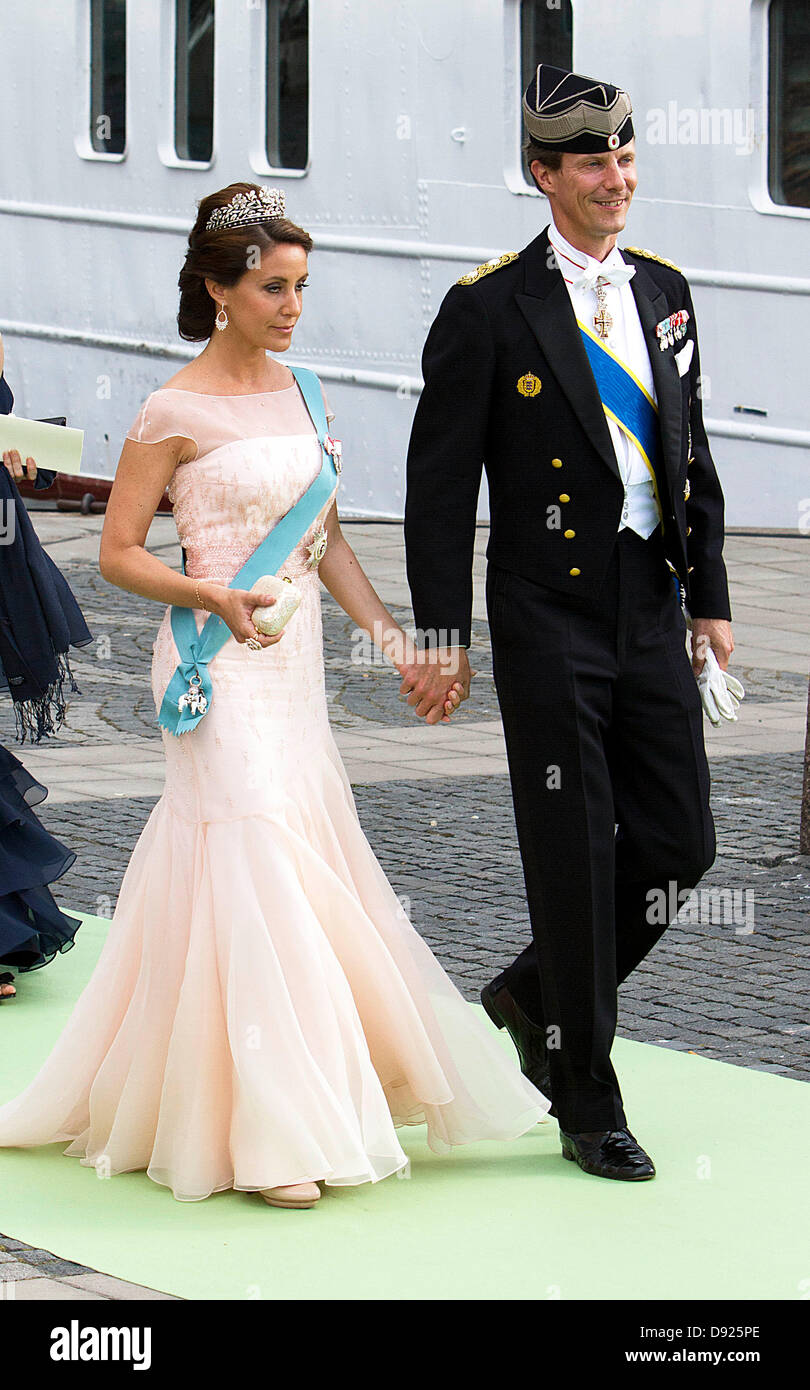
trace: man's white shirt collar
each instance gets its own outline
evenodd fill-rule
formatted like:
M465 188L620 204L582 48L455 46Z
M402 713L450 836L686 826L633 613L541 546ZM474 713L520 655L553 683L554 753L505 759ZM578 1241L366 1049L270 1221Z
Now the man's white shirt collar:
M560 232L552 218L548 231L549 240L557 257L558 265L565 280L570 284L581 285L583 278L592 284L603 271L625 266L630 272L627 281L635 271L635 267L628 267L617 245L613 247L604 261L600 261L572 245Z

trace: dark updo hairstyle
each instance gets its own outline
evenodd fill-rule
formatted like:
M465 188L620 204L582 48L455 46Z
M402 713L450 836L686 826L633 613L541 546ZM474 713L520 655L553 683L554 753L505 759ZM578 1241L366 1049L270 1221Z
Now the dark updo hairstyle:
M197 218L188 238L188 251L178 279L180 298L177 320L180 337L194 343L211 337L218 308L205 284L206 277L226 286L234 285L246 271L249 251L258 246L260 253L278 243L300 244L308 254L314 245L308 233L287 218L206 232L205 224L215 208L226 205L238 193L260 192L259 185L239 181L206 196L199 202Z

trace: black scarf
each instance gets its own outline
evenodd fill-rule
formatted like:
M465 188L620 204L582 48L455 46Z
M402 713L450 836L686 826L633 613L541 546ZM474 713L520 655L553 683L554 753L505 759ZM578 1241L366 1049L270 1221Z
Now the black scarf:
M71 692L80 693L68 661L69 646L86 646L93 638L67 581L41 546L15 482L0 458L0 521L4 522L0 547L0 689L8 688L14 703L18 739L40 742L43 736L58 732L66 716L63 682L69 678ZM0 376L0 413L10 413L14 398L4 378ZM37 485L49 486L55 474L38 469ZM8 535L13 535L12 543L6 543Z

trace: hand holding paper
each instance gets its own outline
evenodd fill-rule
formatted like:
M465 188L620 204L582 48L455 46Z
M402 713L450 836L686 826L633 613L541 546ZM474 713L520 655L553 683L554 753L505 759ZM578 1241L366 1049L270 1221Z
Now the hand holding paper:
M20 481L34 482L38 473L36 461L30 455L23 461L17 449L4 451L1 456L3 464L11 476Z
M0 415L0 455L17 450L21 458L32 458L39 469L80 475L84 431L18 416L13 414Z

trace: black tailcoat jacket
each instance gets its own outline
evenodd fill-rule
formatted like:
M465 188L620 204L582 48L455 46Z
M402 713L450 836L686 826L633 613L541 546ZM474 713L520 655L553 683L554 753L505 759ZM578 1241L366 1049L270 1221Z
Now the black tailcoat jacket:
M608 425L566 287L545 230L508 264L448 290L426 340L422 361L425 385L416 410L408 453L405 528L407 572L416 626L425 630L458 630L460 645L470 645L474 534L482 465L486 468L490 501L489 561L554 590L588 598L598 595L617 536L624 493ZM660 447L656 470L666 556L684 587L691 617L731 618L723 555L724 501L702 421L699 355L692 299L686 279L677 268L641 253L622 251L625 260L637 268L631 284L649 352L659 412ZM686 335L661 351L655 325L680 308L688 311ZM679 375L675 356L691 340L694 345L688 370ZM530 374L541 382L537 394L521 394L517 382Z

